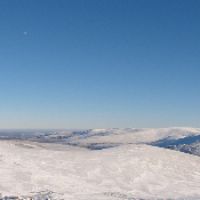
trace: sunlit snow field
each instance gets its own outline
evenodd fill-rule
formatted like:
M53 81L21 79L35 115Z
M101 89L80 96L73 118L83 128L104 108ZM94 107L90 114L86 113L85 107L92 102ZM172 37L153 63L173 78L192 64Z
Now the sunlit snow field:
M9 196L33 196L39 193L51 193L48 199L83 200L132 200L136 199L155 200L163 199L184 200L182 199L195 200L200 199L200 159L199 155L200 129L190 128L168 128L164 129L102 129L80 130L0 130L0 193L2 197ZM47 197L41 198L39 199L47 199Z

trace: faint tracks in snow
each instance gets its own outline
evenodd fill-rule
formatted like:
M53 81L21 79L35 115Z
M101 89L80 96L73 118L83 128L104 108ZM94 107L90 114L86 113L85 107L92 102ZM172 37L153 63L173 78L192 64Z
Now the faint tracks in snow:
M56 193L51 191L42 191L38 192L35 192L30 195L26 195L16 196L13 195L3 196L0 194L0 200L64 200L64 199L60 197L61 196Z

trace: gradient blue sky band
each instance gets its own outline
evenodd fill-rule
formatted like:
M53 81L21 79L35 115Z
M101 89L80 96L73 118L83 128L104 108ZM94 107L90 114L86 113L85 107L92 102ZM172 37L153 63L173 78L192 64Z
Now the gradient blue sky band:
M59 0L1 0L0 6L0 128L65 128L122 127L155 127L178 126L199 126L200 122L200 13L200 0L150 0L100 0L77 0L73 1Z

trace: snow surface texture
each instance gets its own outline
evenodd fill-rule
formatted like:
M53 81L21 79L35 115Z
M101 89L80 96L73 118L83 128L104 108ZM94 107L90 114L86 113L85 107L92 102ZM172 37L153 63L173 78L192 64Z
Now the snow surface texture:
M154 200L166 199L181 200L200 200L200 157L168 149L173 146L175 150L182 150L178 147L194 146L195 152L197 152L200 133L200 129L188 128L170 128L166 129L106 129L84 130L23 130L11 131L0 130L0 199L10 199L5 196L18 197L22 199L28 199L28 197L39 200L49 199L80 200L133 200L137 199ZM48 193L52 195L47 197Z

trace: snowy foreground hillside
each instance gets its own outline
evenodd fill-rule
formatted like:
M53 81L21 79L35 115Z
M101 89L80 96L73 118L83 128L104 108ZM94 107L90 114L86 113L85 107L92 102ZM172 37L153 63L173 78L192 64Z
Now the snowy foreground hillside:
M0 130L0 199L39 199L44 200L48 199L81 200L163 200L169 199L176 200L200 200L200 160L198 148L200 147L200 129L186 128L170 128L166 129L106 129L84 130Z

